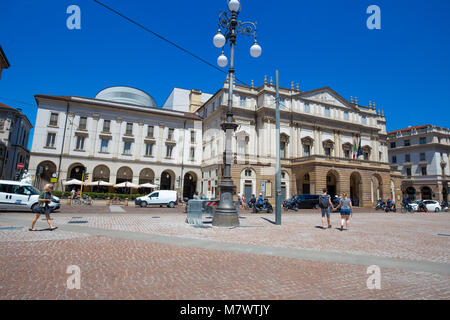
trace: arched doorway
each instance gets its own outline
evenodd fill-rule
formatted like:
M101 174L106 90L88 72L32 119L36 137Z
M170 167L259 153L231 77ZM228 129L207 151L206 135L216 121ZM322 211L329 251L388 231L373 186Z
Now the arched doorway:
M154 184L155 175L152 169L147 168L142 170L141 171L139 177L139 185L148 184ZM140 188L138 191L139 194L148 194L152 192L154 190L150 188Z
M183 199L187 198L189 199L193 199L194 194L197 190L197 176L195 173L189 172L187 173L186 173L184 177L183 194Z
M375 203L379 200L384 200L383 190L382 179L378 174L376 174L372 176L371 183L372 198L372 202Z
M45 185L51 183L51 181L52 175L56 173L56 166L53 162L49 161L44 161L37 166L36 179L36 185L41 191Z
M67 180L71 180L75 179L81 181L83 180L83 174L85 170L86 169L84 165L77 163L79 164L74 164L69 167L68 175Z
M107 166L103 165L98 165L100 166L95 167L93 172L92 179L93 182L103 181L104 182L110 182L110 170ZM107 193L109 191L109 187L105 186L93 186L92 189L93 192L103 193Z
M350 199L352 200L352 204L355 206L359 206L361 205L362 193L362 181L361 176L358 172L354 172L351 174L350 181Z
M256 173L254 169L250 168L245 168L241 173L240 189L241 191L240 193L244 195L246 203L250 200L252 195L255 194L256 196Z
M326 182L328 193L331 196L332 200L339 191L338 188L338 181L339 177L338 173L334 170L330 170L332 171L329 171L326 178Z
M424 188L423 186L421 190L422 196L422 200L432 200L432 191L430 187L426 186Z
M131 168L127 167L122 167L118 170L116 178L116 184L120 184L126 182L132 182L133 178L133 172Z
M160 191L161 190L174 190L175 174L170 170L165 170L161 175Z
M297 192L298 195L303 194L311 194L311 173L305 170L300 170L296 172Z
M110 180L110 170L107 166L103 165L100 165L96 167L93 172L93 182L100 181L109 182Z
M116 184L120 184L126 182L132 182L133 180L133 172L131 168L127 167L121 167L117 172L116 180ZM119 188L115 190L118 192L116 193L123 194L130 194L131 192L130 188Z

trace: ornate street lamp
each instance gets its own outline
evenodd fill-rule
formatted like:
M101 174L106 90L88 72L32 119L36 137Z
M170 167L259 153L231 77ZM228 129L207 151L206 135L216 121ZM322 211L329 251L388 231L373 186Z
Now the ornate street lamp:
M228 59L225 55L223 49L228 41L230 44L230 63L228 77L229 88L228 97L228 108L225 122L220 126L225 132L226 136L224 158L224 168L222 181L219 186L220 192L220 202L213 219L213 226L224 227L234 227L239 226L239 219L236 207L233 202L233 198L236 188L231 177L231 165L233 160L232 153L232 137L238 126L233 119L233 99L234 75L235 71L234 66L234 53L237 35L241 34L254 37L254 43L250 49L250 55L256 59L261 55L262 50L257 41L257 32L256 23L238 21L237 19L241 9L241 5L239 0L229 0L228 3L229 12L221 12L219 16L219 29L213 40L214 45L223 50L217 61L219 66L224 67L228 66Z

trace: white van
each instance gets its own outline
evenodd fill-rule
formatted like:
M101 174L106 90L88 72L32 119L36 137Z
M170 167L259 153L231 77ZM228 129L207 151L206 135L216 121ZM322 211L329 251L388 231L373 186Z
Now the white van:
M155 205L166 206L170 208L174 208L178 203L178 195L176 191L164 190L160 190L152 193L146 196L138 198L134 201L137 206L146 207L149 205Z
M38 205L40 192L38 189L30 185L21 183L17 181L0 180L0 210L24 210L28 209L32 210ZM52 201L49 205L52 211L56 210L60 208L60 199L56 197L53 197Z

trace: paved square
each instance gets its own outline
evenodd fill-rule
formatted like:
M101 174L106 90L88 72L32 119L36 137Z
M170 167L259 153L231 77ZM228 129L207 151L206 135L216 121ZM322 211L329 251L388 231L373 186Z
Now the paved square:
M283 226L277 226L272 223L273 215L256 215L244 214L241 218L241 227L233 229L195 228L186 224L184 213L157 208L145 209L125 207L125 213L95 213L89 210L75 213L67 208L53 215L53 223L60 228L55 231L27 232L32 216L28 213L0 213L0 299L319 299L450 299L450 213L414 215L355 212L348 231L337 231L339 220L337 215L332 217L333 229L320 230L320 215L313 211L283 215ZM67 285L67 266L78 265L81 271L81 290L68 290ZM369 290L367 286L367 268L371 265L379 265L381 272L381 290ZM42 219L37 226L43 229L48 227Z

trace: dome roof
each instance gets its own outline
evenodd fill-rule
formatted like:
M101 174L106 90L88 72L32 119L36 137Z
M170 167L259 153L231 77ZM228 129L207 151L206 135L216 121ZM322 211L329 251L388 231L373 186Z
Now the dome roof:
M144 91L135 88L123 86L113 86L105 89L101 91L96 95L95 99L111 101L149 107L157 107L155 99Z

